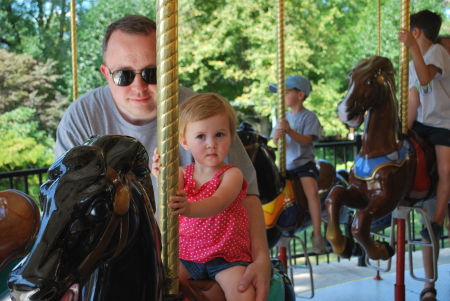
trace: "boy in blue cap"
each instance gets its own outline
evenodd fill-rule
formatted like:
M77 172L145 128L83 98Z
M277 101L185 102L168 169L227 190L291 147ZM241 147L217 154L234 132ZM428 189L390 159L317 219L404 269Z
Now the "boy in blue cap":
M271 135L276 145L280 137L286 135L286 169L299 178L301 182L308 201L308 205L313 225L313 232L311 236L314 252L317 254L322 254L326 252L326 248L323 237L321 234L321 208L318 191L317 180L319 173L315 163L314 142L320 139L322 127L315 113L306 109L303 105L303 103L312 90L311 84L306 77L295 75L286 78L286 107L291 108L286 114L286 118L279 121L277 125L273 130ZM272 93L277 93L277 85L272 83L269 87L269 91Z

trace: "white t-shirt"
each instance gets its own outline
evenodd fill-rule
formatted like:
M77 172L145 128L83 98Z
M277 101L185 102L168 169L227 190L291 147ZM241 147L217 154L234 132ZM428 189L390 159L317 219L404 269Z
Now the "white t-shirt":
M438 44L433 44L428 50L423 57L426 65L433 65L441 69L441 73L438 72L430 83L425 86L420 86L420 85L413 62L410 63L409 74L409 89L415 86L419 92L420 98L420 103L417 114L417 120L425 125L448 129L450 130L450 57L446 51L445 48Z

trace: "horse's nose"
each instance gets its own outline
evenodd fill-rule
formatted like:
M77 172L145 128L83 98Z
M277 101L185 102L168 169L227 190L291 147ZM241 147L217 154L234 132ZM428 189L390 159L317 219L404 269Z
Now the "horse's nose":
M57 292L57 287L56 283L42 279L34 278L26 279L19 275L19 276L12 275L8 281L8 285L10 292L10 296L13 301L23 301L34 300L47 301L52 300Z

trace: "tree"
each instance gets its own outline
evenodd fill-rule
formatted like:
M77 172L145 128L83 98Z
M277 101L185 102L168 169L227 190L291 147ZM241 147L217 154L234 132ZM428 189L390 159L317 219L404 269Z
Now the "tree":
M54 145L54 139L47 134L44 130L40 130L39 122L33 118L37 110L25 107L19 107L11 111L0 115L0 141L3 141L0 145L0 172L49 166L53 161L54 157L53 153Z
M68 99L59 92L54 89L55 84L61 76L56 74L54 68L56 62L49 60L44 63L39 63L31 57L24 54L16 55L0 48L0 115L22 106L35 109L36 115L35 120L39 120L40 129L45 129L49 135L54 135L58 124L65 108L68 104Z

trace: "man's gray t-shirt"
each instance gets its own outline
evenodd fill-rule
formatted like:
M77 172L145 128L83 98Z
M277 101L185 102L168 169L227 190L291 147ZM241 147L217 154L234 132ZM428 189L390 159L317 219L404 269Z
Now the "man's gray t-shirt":
M145 125L139 126L133 125L124 120L120 114L113 100L110 90L109 85L107 85L88 92L71 104L65 113L58 127L55 152L55 158L58 158L67 151L73 147L83 144L88 138L94 135L116 134L121 135L127 135L138 139L145 147L150 157L157 146L157 119ZM255 170L237 134L230 147L227 163L238 167L242 171L245 178L249 184L248 194L258 195L258 191ZM190 153L179 146L179 162L180 166L186 166L194 161ZM178 91L180 103L190 96L196 94L194 91L180 86ZM156 188L156 178L152 176L152 184ZM157 195L154 196L157 204ZM157 194L157 189L155 188L155 194Z
M309 162L313 162L315 159L314 142L319 140L322 129L321 125L315 113L304 108L303 110L293 115L290 111L286 112L286 119L289 123L290 127L298 133L302 135L313 135L313 140L309 145L303 146L293 140L290 136L286 135L286 170L292 170ZM272 132L271 137L278 126L278 123Z

